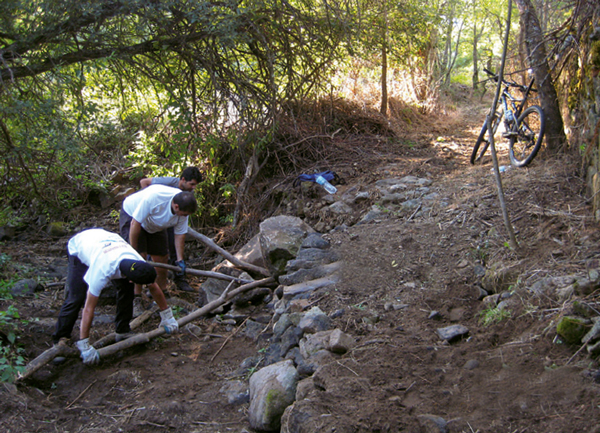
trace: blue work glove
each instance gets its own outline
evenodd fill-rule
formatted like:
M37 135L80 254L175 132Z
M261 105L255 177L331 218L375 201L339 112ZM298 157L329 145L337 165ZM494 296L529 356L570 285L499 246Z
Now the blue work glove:
M95 365L99 364L100 360L99 354L95 348L89 344L89 338L77 341L76 345L79 350L84 364L89 365Z
M177 333L179 329L178 323L173 316L172 310L169 306L168 308L164 310L159 312L161 318L161 322L159 326L164 328L167 334Z
M183 276L185 273L186 269L186 265L183 259L175 262L175 265L179 267L181 270L177 272L176 273L177 276Z

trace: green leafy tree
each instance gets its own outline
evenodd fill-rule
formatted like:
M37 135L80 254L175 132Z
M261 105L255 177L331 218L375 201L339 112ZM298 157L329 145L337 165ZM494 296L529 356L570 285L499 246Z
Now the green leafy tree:
M329 71L339 57L339 45L346 37L346 24L341 18L343 2L299 0L280 2L275 0L202 2L132 0L128 2L55 0L14 1L6 2L0 13L0 146L3 159L0 174L4 199L23 199L62 208L85 201L87 192L78 190L82 172L88 184L103 185L108 170L101 166L116 166L124 156L130 156L130 163L138 167L158 169L166 164L175 172L186 164L202 161L216 174L220 164L243 173L249 163L260 169L271 154L257 137L268 135L275 129L275 120L289 102L319 95L326 86ZM40 185L62 185L49 195ZM106 149L114 150L114 164L106 160Z

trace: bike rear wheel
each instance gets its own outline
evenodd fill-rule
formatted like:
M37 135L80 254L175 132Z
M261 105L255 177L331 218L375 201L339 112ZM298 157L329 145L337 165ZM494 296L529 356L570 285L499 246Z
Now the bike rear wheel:
M482 127L481 131L475 144L472 152L470 160L471 164L475 164L481 161L490 144L489 136L486 123L484 123ZM492 123L492 131L496 132L500 120L500 116L496 116Z
M543 140L545 128L545 117L541 106L534 105L527 108L522 114L517 121L517 129L516 134L511 134L510 138L509 153L512 166L523 167L531 163L537 154L541 147Z

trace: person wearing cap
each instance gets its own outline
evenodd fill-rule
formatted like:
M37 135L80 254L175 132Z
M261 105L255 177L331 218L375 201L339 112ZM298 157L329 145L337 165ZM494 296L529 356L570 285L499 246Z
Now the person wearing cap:
M193 192L198 184L203 180L202 174L197 167L187 167L182 172L180 177L164 177L144 178L140 180L140 185L142 189L152 185L160 184L180 189L182 191L186 191ZM172 226L167 228L169 263L177 267L177 259L174 238L174 230ZM184 273L182 272L176 272L173 281L179 290L191 292L195 290L190 286Z
M127 197L123 202L119 220L120 233L124 240L128 240L131 246L145 258L149 254L154 262L161 263L168 263L168 242L166 229L173 226L174 232L174 244L176 259L176 264L180 269L179 273L184 275L186 267L184 259L184 249L185 237L188 230L188 217L197 210L197 204L194 194L188 191L184 191L164 185L156 184L147 187ZM167 289L167 268L157 267L157 284L163 292ZM135 295L141 300L142 286L135 284Z
M130 322L133 314L133 283L148 284L151 292L160 309L161 325L169 333L178 332L178 325L164 296L155 282L156 274L154 267L149 264L119 235L99 228L82 231L70 239L67 246L68 258L68 266L66 286L67 290L66 298L61 308L52 338L55 344L62 338L70 338L80 310L83 306L79 339L76 345L85 364L98 364L99 356L95 348L89 344L89 335L95 309L101 292L111 281L117 288L115 321L116 329L116 340L120 341L131 336Z

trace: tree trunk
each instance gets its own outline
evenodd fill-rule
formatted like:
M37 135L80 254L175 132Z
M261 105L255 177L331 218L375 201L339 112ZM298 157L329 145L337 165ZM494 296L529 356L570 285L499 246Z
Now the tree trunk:
M477 49L478 43L477 27L474 23L473 30L473 67L472 86L474 90L477 90L478 86L479 79L478 74L478 53Z
M385 41L382 47L382 56L381 87L381 103L380 112L382 115L387 116L388 95L387 86L387 49Z
M380 113L385 116L387 116L388 100L387 77L388 62L387 55L387 39L388 25L387 4L385 4L384 16L385 16L383 29L382 32L382 51L381 80L381 100Z
M560 111L557 94L554 86L547 60L545 45L543 35L538 18L532 5L530 0L515 0L520 14L520 24L523 31L527 53L527 59L530 66L533 69L542 107L546 117L546 140L548 152L556 152L562 150L567 144L567 139L564 130L563 120Z

